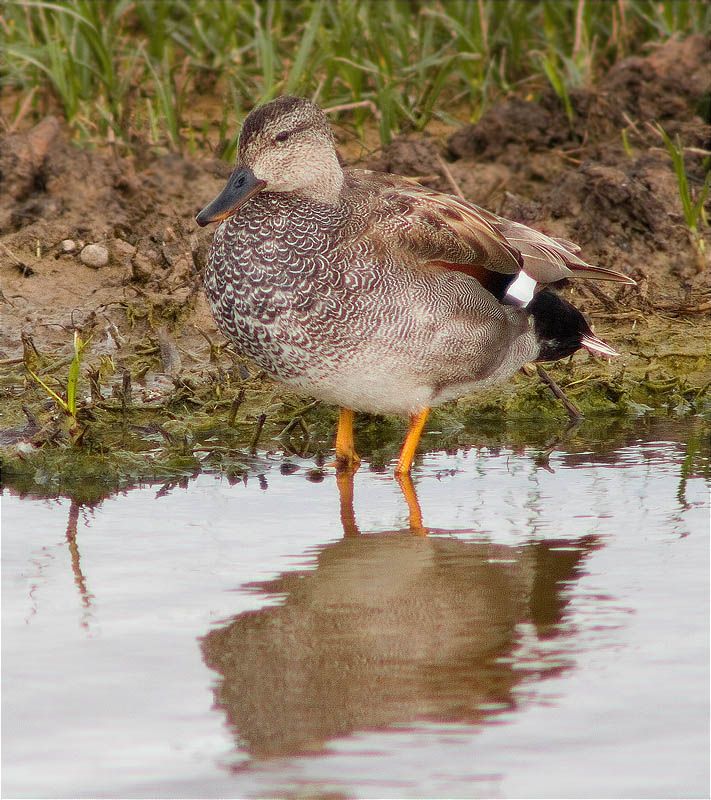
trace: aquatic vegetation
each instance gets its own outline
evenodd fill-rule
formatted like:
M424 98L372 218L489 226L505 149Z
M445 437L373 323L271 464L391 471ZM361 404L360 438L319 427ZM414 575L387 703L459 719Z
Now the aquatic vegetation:
M70 364L65 386L64 397L53 390L42 378L37 375L26 361L25 366L28 373L55 402L58 408L72 419L75 424L77 420L77 390L80 374L80 369L84 352L90 340L83 340L76 329L73 334L74 352Z

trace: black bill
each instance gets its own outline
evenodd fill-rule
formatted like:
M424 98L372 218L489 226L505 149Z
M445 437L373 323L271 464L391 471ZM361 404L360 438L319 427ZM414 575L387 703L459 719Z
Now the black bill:
M253 196L264 189L266 182L257 178L249 168L239 167L234 170L221 193L196 216L197 225L204 226L213 222L220 222L233 214Z

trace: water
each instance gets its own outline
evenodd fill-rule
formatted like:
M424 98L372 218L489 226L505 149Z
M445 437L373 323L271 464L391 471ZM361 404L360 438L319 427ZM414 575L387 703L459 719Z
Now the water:
M283 475L278 456L264 456L262 477L239 482L204 473L177 486L136 486L86 509L66 498L46 500L3 492L3 797L706 797L709 791L709 509L704 437L696 420L650 427L606 445L582 441L554 450L547 464L534 449L509 447L426 453L415 473L415 494L386 475L362 468L353 480L307 480L308 462Z

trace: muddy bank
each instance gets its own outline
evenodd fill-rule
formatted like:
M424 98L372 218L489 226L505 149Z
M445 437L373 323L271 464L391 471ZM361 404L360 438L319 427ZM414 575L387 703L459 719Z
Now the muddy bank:
M69 141L61 121L48 118L31 130L13 133L0 141L0 268L2 276L0 343L0 438L6 469L45 458L43 469L53 472L51 452L80 449L115 464L121 455L121 469L140 476L169 463L176 470L197 468L205 459L241 452L280 433L300 445L307 440L311 459L328 450L335 413L273 385L224 341L215 328L201 290L201 275L212 230L198 230L193 216L220 189L231 167L215 158L150 152L128 154L118 146L80 150ZM594 89L571 93L572 120L555 94L508 98L488 111L476 125L465 125L442 136L407 134L365 164L415 177L444 191L455 191L506 216L579 243L587 261L626 272L638 281L637 287L579 283L559 289L587 312L599 333L625 355L610 364L579 356L552 369L555 377L585 413L628 416L700 413L709 410L711 289L709 245L702 254L685 225L677 180L656 123L682 142L689 183L698 192L708 170L711 128L706 122L711 94L709 41L696 36L616 64ZM540 417L560 422L566 415L538 379L521 376L512 383L439 410L432 424L454 427L477 420ZM81 361L76 418L70 418L28 372L28 368L64 400L76 332L86 345ZM402 432L400 421L371 418L361 424L362 450L377 461L390 456L389 431Z

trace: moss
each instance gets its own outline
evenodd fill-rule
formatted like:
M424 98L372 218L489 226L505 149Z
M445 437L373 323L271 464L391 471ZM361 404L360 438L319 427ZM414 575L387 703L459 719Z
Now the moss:
M53 402L14 365L5 372L0 437L4 483L20 491L51 495L66 494L86 502L140 481L178 480L198 469L215 470L235 480L261 467L251 450L260 416L267 417L256 448L292 453L322 462L330 450L338 416L335 408L300 397L220 360L205 369L166 381L164 391L152 405L129 402L122 395L80 408L77 416L81 431L70 430ZM516 375L513 380L434 410L421 449L490 446L538 447L545 451L555 442L583 435L591 439L608 439L639 428L649 420L702 414L711 420L711 374L707 343L711 333L711 323L700 320L690 324L651 317L645 327L602 334L629 355L611 364L579 356L549 367L549 373L584 414L583 422L571 432L564 408L537 376ZM385 468L398 454L407 424L403 419L373 415L357 415L356 447L374 469ZM146 356L136 352L136 362L129 365L136 379L136 365Z

